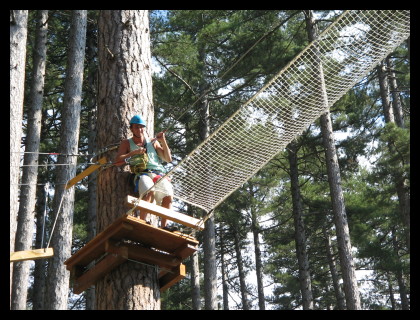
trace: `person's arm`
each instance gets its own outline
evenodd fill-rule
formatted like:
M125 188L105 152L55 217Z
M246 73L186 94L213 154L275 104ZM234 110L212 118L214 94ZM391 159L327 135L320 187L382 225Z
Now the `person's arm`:
M159 132L156 136L156 140L154 143L154 147L160 158L165 161L169 163L172 162L172 158L171 151L167 143L164 132Z
M120 145L115 160L115 165L120 166L124 164L125 164L125 159L133 156L137 154L142 154L146 152L146 149L141 147L138 149L131 151L130 150L129 140L123 140Z

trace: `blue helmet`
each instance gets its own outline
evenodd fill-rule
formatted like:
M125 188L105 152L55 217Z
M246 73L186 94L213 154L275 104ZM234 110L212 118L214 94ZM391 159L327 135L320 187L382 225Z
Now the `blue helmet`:
M139 124L145 126L146 126L146 122L139 116L141 115L136 115L132 117L130 121L130 125L133 124Z

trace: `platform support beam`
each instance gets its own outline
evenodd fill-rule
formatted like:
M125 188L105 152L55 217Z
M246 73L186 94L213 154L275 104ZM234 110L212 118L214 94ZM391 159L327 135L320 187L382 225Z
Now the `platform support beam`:
M159 276L160 292L164 292L165 291L176 283L183 279L186 275L186 269L185 265L181 263L181 264L174 268L169 271L170 272L166 271L161 272Z
M178 266L183 260L175 255L161 252L157 251L137 245L131 244L124 244L128 249L128 258L132 260L145 262L146 263L156 265L162 268L172 268Z
M119 247L111 246L110 253L98 263L86 272L76 279L75 279L73 292L76 294L80 294L91 286L108 273L128 259L128 249L125 247Z

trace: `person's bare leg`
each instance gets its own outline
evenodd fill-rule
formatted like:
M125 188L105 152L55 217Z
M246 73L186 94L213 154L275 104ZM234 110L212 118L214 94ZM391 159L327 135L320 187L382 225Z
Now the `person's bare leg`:
M154 196L153 192L149 192L149 193L145 195L142 199L142 200L152 203L154 200ZM141 212L140 210L140 219L145 220L146 220L147 213L142 210Z
M162 201L161 206L165 208L170 209L172 208L172 196L167 196L162 199ZM161 228L162 228L166 227L167 223L167 219L165 218L161 218Z

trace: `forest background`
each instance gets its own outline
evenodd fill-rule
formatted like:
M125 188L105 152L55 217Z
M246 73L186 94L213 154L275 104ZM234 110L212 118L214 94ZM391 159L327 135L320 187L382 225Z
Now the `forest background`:
M299 237L295 222L291 180L292 171L296 168L299 179L299 193L313 304L314 309L345 309L336 236L320 124L317 120L304 133L217 208L215 214L215 249L218 286L217 309L305 309L302 294L302 278L296 252L296 242ZM410 54L408 41L403 44L334 105L330 110L336 145L362 309L409 309L410 291L410 236L409 219L410 171ZM309 42L303 11L251 10L180 10L153 11L149 11L153 77L153 99L155 118L155 133L168 127L167 138L175 160L168 167L175 165L194 149L203 139L203 123L207 123L211 133L301 51ZM33 247L40 247L43 226L48 239L54 221L52 197L57 180L57 167L67 164L55 154L59 148L62 126L62 112L72 11L52 10L43 13L30 10L28 18L25 75L25 90L20 172L25 170L24 156L36 156L36 187ZM88 167L92 154L96 153L95 137L97 85L97 56L98 10L88 10L78 150L77 163L71 164L77 173ZM95 193L95 174L75 186L72 244L72 252L76 252L94 236L95 211L92 204ZM37 36L46 24L45 84L42 89L39 147L29 153L28 130L32 115L33 88L37 51ZM43 309L45 301L45 284L48 280L48 260L40 260L30 264L25 305L30 309ZM191 282L189 276L162 294L162 309L193 309ZM93 309L89 290L79 296L68 291L68 309ZM342 11L315 11L319 33L331 24ZM202 102L204 91L209 113L203 114L197 101ZM195 209L177 202L177 210L191 213ZM206 261L199 250L199 269L203 270ZM20 198L25 190L25 181L19 184ZM296 161L294 168L289 150L294 150ZM23 236L16 233L16 245ZM200 272L200 283L206 281ZM201 297L205 286L201 285Z

